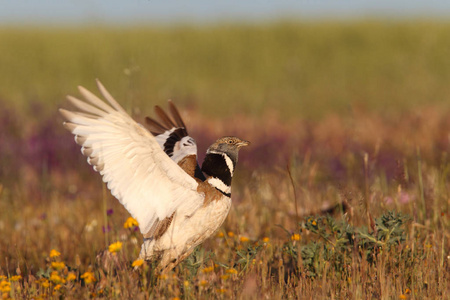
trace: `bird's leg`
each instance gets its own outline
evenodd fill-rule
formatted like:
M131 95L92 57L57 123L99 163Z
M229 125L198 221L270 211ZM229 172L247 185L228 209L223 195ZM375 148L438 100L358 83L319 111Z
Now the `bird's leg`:
M173 269L174 268L185 259L190 255L191 255L195 247L191 247L191 248L176 258L174 258L168 262L167 261L169 257L168 256L163 257L160 264L161 268L161 274L165 273Z

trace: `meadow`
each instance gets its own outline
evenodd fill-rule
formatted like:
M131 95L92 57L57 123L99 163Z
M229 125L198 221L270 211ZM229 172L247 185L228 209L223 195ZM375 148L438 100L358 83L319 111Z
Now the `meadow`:
M0 293L4 299L92 298L175 299L229 298L246 299L450 299L450 23L421 20L335 22L192 25L116 27L48 28L0 27L0 250ZM235 135L252 142L251 146L241 151L232 191L233 207L224 224L216 235L197 248L189 258L168 274L155 274L152 263L137 260L143 238L126 211L112 196L81 154L71 135L62 126L56 108L66 107L65 94L78 95L77 84L95 91L95 77L99 79L135 119L142 122L145 116L153 114L153 105L166 106L166 99L172 99L181 110L190 134L198 141L200 162L206 149L218 136Z

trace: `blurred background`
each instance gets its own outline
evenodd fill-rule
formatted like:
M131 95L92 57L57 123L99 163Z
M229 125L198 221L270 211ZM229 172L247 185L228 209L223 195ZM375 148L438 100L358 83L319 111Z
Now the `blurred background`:
M275 170L304 157L320 163L321 177L347 180L356 174L348 170L363 152L371 153L382 167L387 178L393 178L398 163L421 147L425 156L437 162L448 149L448 115L450 104L450 2L442 1L270 1L212 3L208 1L137 1L31 1L4 1L0 2L0 162L0 182L28 182L40 190L42 179L56 172L90 172L71 137L62 127L56 108L66 106L65 95L77 95L78 84L95 91L95 78L99 78L126 109L139 120L151 114L153 105L165 105L166 99L173 99L183 112L192 135L198 140L200 156L216 136L234 134L253 141L252 148L242 154L244 169Z
M78 95L76 86L81 85L95 91L95 78L99 78L124 107L139 120L151 114L153 105L165 105L166 99L173 99L184 113L193 136L198 140L200 157L209 144L219 135L236 134L253 141L252 149L243 154L245 167L272 169L288 164L296 156L303 157L308 153L321 160L325 175L340 178L347 173L341 154L347 148L356 153L367 151L382 155L385 149L385 168L392 171L404 146L413 153L419 144L430 150L429 156L439 160L440 151L448 149L448 114L450 105L450 2L442 1L267 1L212 3L205 1L173 1L166 3L159 1L41 1L31 0L26 2L2 1L0 9L0 135L0 181L37 180L44 174L87 167L68 133L64 132L56 108L66 106L66 94Z

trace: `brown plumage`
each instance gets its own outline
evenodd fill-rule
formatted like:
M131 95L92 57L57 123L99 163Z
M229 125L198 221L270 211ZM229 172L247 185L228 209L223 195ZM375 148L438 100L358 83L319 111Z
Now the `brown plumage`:
M178 162L178 165L188 174L195 179L198 180L195 176L195 171L198 163L195 155L189 155L187 156L186 156Z

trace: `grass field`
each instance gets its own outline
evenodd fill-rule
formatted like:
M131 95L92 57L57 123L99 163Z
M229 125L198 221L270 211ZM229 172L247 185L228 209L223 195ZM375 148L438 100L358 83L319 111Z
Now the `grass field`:
M0 234L0 294L5 298L134 298L197 299L201 298L276 299L450 299L450 27L449 23L414 21L396 22L275 23L271 24L119 28L44 29L0 28ZM98 78L137 120L152 114L152 106L173 98L181 110L191 135L198 141L200 160L208 145L221 135L236 135L253 143L242 151L233 184L233 208L220 231L197 249L195 253L168 275L154 274L151 263L145 263L133 270L143 237L135 227L125 228L129 214L109 193L96 173L89 167L69 133L64 130L55 109L66 106L65 94L78 95L76 86L80 84L94 90L94 78Z

